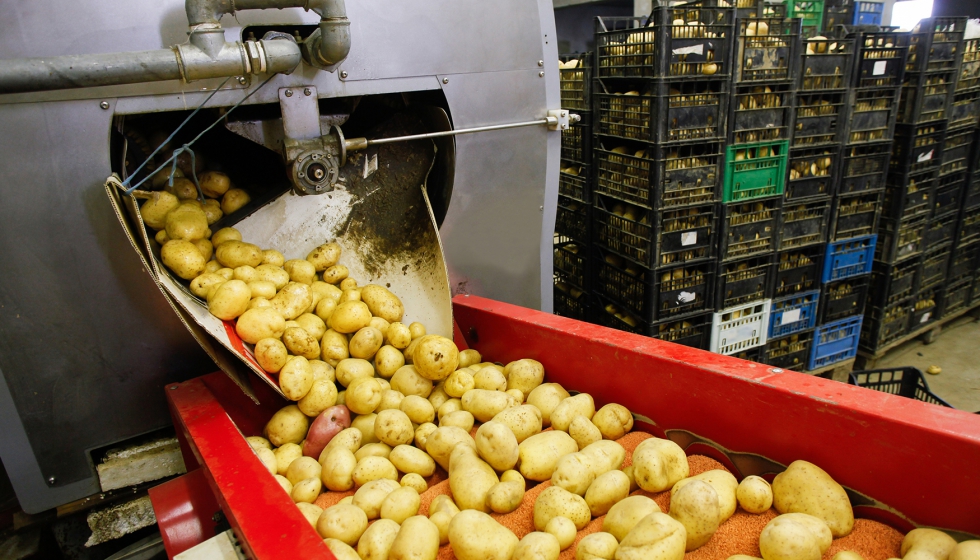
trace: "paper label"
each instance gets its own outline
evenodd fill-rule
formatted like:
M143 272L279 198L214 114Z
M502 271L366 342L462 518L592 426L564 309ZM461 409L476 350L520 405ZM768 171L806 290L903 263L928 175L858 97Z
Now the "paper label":
M682 246L686 246L693 245L697 243L697 231L693 232L683 232L681 235L681 242Z
M928 312L924 314L920 320L920 323L924 323L928 321L929 320L931 316L931 312Z
M794 309L784 312L782 315L782 319L781 324L784 325L796 322L800 320L801 316L801 309Z
M695 45L673 49L672 53L675 55L681 55L692 54L703 55L704 48L704 44Z
M887 61L878 61L874 63L873 70L873 75L881 75L885 73L887 68Z
M697 298L697 294L695 293L686 292L682 291L678 296L678 301L681 303L689 303L695 301Z
M917 162L919 163L929 161L933 158L934 150L930 150L930 151L919 155L917 158Z

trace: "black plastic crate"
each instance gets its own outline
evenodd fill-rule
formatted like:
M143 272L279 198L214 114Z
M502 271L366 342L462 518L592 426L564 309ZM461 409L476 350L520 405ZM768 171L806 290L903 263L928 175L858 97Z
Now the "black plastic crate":
M952 100L955 85L956 73L954 69L922 73L914 72L906 72L897 117L898 123L917 124L941 120L947 118L949 105Z
M559 195L557 204L555 230L555 234L565 236L572 240L584 243L589 242L589 227L590 205Z
M975 244L962 247L958 247L953 249L950 262L948 276L948 282L952 283L971 278L978 273L978 258L980 258L980 244Z
M635 314L631 313L615 303L605 298L599 293L594 294L596 302L596 308L592 314L591 319L600 325L619 330L647 336L651 335L649 325L638 318Z
M889 173L883 200L883 217L890 219L903 219L930 215L934 202L935 191L938 181L938 167L933 167L932 169L911 173Z
M700 140L724 140L729 96L727 82L722 80L700 81L648 81L641 83L599 80L593 93L596 99L597 125L595 130L599 134L647 142L670 142Z
M904 367L902 368L857 371L850 373L850 384L946 407L952 408L950 405L930 391L924 375L921 371L913 367Z
M554 245L553 267L555 276L559 278L564 282L583 290L587 288L587 281L589 277L588 268L590 261L587 245L560 236L558 240Z
M980 238L980 207L965 210L962 214L956 243L958 247L973 243Z
M789 154L789 176L784 194L786 203L815 198L828 198L835 194L835 186L838 173L837 167L840 161L840 152L836 146L829 145L821 148L792 149Z
M716 279L716 292L715 305L718 310L772 297L772 285L775 271L774 262L774 257L770 255L750 258L742 260L719 264Z
M829 197L823 200L796 202L785 202L780 217L777 239L777 250L782 251L818 244L826 244L828 237L828 229L831 213L831 201Z
M963 43L963 47L960 51L961 56L960 58L959 75L957 83L957 92L974 90L975 91L980 90L980 38L964 39Z
M736 85L732 91L728 132L728 144L741 144L782 140L788 140L793 126L792 122L794 111L795 88L791 83L778 84L743 86Z
M912 298L911 303L912 307L909 328L909 334L923 330L936 321L939 317L939 307L938 303L941 293L935 289L929 289L925 290L920 290L918 294Z
M621 203L598 196L593 212L593 238L595 245L648 268L711 259L716 242L716 206L712 204L659 211L653 211Z
M894 138L897 114L900 98L901 89L896 87L886 87L884 88L859 88L848 90L847 119L845 126L844 141L848 144L889 141Z
M873 306L881 308L889 307L907 299L912 296L917 288L917 283L921 265L921 259L914 258L895 265L889 265L885 263L875 262L871 277L871 285L870 300Z
M980 87L965 91L956 91L952 99L948 113L949 127L951 129L964 127L969 128L975 127L980 117Z
M782 338L768 340L763 351L763 359L766 364L775 367L796 371L805 371L812 346L814 330L810 329L805 331L796 333Z
M962 204L966 187L968 174L963 171L944 176L940 176L933 201L933 217L940 217L949 214L957 214Z
M941 286L947 279L947 275L951 253L951 246L947 245L927 252L923 255L921 269L919 273L918 284L918 291L927 290Z
M924 72L934 70L956 70L960 51L968 18L964 16L954 17L933 17L920 20L911 32L906 67L906 71Z
M882 192L865 192L853 195L839 196L834 199L833 206L832 229L830 241L836 241L873 234L877 229L881 208Z
M559 59L563 65L559 68L560 77L560 87L561 107L574 111L578 110L583 111L591 110L591 101L590 94L592 83L592 66L594 59L594 52L560 55Z
M856 56L853 86L857 88L878 88L885 87L898 88L903 81L908 48L909 34L905 32L891 31L864 31L858 37L856 43Z
M842 90L849 87L852 67L854 59L854 38L830 39L811 39L804 41L801 51L802 60L798 86L800 92L820 90Z
M954 130L950 128L946 132L942 154L940 159L941 163L940 172L942 176L953 174L965 174L968 170L971 163L970 157L973 152L973 145L976 134L976 128L958 129Z
M861 333L859 346L863 349L873 353L908 333L911 316L911 299L906 299L884 308L875 306L870 306L865 315L864 325Z
M962 206L967 212L975 208L980 207L980 174L972 174L968 176L962 201Z
M784 297L808 291L819 289L825 254L824 246L814 246L801 249L776 253L776 267L773 293L776 298Z
M890 173L910 173L934 168L939 169L942 159L946 130L944 122L915 125L900 124L896 125L895 139L892 148L892 162L890 168Z
M972 278L966 278L964 280L951 284L944 288L942 297L941 308L939 312L941 318L965 309L969 306L972 287Z
M955 214L948 214L944 216L931 218L927 226L925 237L926 251L939 246L950 244L954 241L956 234L956 230L958 223L958 216Z
M560 166L559 183L559 194L566 197L585 203L589 203L591 199L592 170L590 166L580 164L580 163L568 160L561 160Z
M919 255L925 250L925 233L928 222L925 216L906 220L881 219L878 231L878 238L876 246L875 260L890 264L894 264Z
M823 286L820 296L820 308L818 324L824 324L857 315L861 315L864 311L869 292L870 282L870 275L860 277L855 277L829 283Z
M617 305L635 314L646 324L691 313L713 310L714 291L713 287L715 263L705 263L685 265L669 268L649 269L637 266L615 259L615 255L599 253L604 259L596 261L596 291Z
M837 194L854 194L867 191L874 191L884 188L891 157L891 142L881 142L863 145L849 145L842 148L840 178Z
M825 145L829 144L836 147L839 141L846 114L847 91L838 91L812 92L798 92L796 99L795 129L793 136L793 146L806 146Z
M587 320L589 313L589 297L588 293L561 280L556 278L554 286L553 309L554 314L574 319L583 320Z
M596 179L595 192L635 205L651 209L669 209L715 202L719 199L722 183L721 171L724 160L723 145L717 142L649 145L629 144L620 145L607 149L608 145L617 143L606 139L595 151Z
M593 138L592 119L591 113L580 112L581 121L562 131L561 152L561 159L571 161L584 165L591 165L593 156L592 149Z
M764 346L759 346L740 351L729 355L742 360L758 363L764 363Z
M798 54L800 50L801 24L800 19L764 18L738 20L736 27L736 36L734 46L733 82L741 85L753 83L791 81L796 79L798 68Z
M722 204L719 255L723 261L773 253L776 246L776 232L782 201L781 196L742 203Z
M712 313L691 315L685 318L658 322L653 325L649 336L662 340L704 350L708 350L710 343L712 324Z
M980 274L977 274L974 279L973 283L973 287L971 292L971 296L970 305L972 306L980 303Z

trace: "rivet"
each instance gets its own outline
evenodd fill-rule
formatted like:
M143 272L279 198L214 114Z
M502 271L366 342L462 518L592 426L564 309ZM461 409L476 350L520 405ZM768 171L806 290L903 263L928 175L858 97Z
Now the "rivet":
M306 96L310 96L312 93L311 89L309 88L304 88L304 95Z
M539 211L543 211L543 206L539 206Z
M110 105L107 101L103 101L98 105L104 110L108 110L110 106Z
M774 368L769 371L772 373L782 373L783 371L782 369L778 368Z
M47 478L47 482L49 485L53 485L56 484L57 479L53 476L51 476Z
M448 77L444 77L442 81L443 84L447 84L449 83L449 79Z
M543 60L539 60L537 64L538 64L539 67L543 67L544 66L544 62Z
M285 96L288 97L292 97L293 93L292 90L288 89L287 89L285 93Z
M543 77L545 76L545 72L543 71L542 71L538 73L539 77Z
M346 79L348 76L348 72L346 71L341 71L340 76L342 79Z
M247 81L245 77L244 76L240 76L237 80L240 85L245 85Z

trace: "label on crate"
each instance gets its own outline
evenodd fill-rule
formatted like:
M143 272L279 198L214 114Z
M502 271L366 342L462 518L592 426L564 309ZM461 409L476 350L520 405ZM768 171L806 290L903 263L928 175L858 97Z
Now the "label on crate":
M686 246L693 245L697 243L697 232L696 231L692 232L681 232L681 245Z
M680 303L691 303L697 299L697 294L683 291L676 297Z
M878 61L874 63L872 75L881 75L885 73L887 68L887 61Z
M673 49L672 53L675 55L681 55L692 54L703 55L704 48L704 44L695 45Z
M930 150L930 151L919 155L917 158L917 162L919 163L929 161L933 158L934 150Z
M931 316L931 312L926 312L922 317L920 320L920 323L924 323L928 321L929 320Z
M782 319L781 324L785 325L791 323L799 321L801 317L801 309L794 309L786 311L782 314Z

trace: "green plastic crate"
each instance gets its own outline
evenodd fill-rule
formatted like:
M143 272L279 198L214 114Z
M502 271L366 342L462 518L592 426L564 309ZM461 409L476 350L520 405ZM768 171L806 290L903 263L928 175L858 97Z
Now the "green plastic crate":
M788 156L788 140L765 142L730 145L726 147L726 171L724 181L723 203L740 202L765 197L780 195L784 194ZM736 162L736 154L741 150L754 155ZM767 153L767 157L757 157L761 153Z
M805 30L809 28L818 32L823 29L824 6L825 0L786 0L788 11L788 17L793 18L800 18L802 26Z

